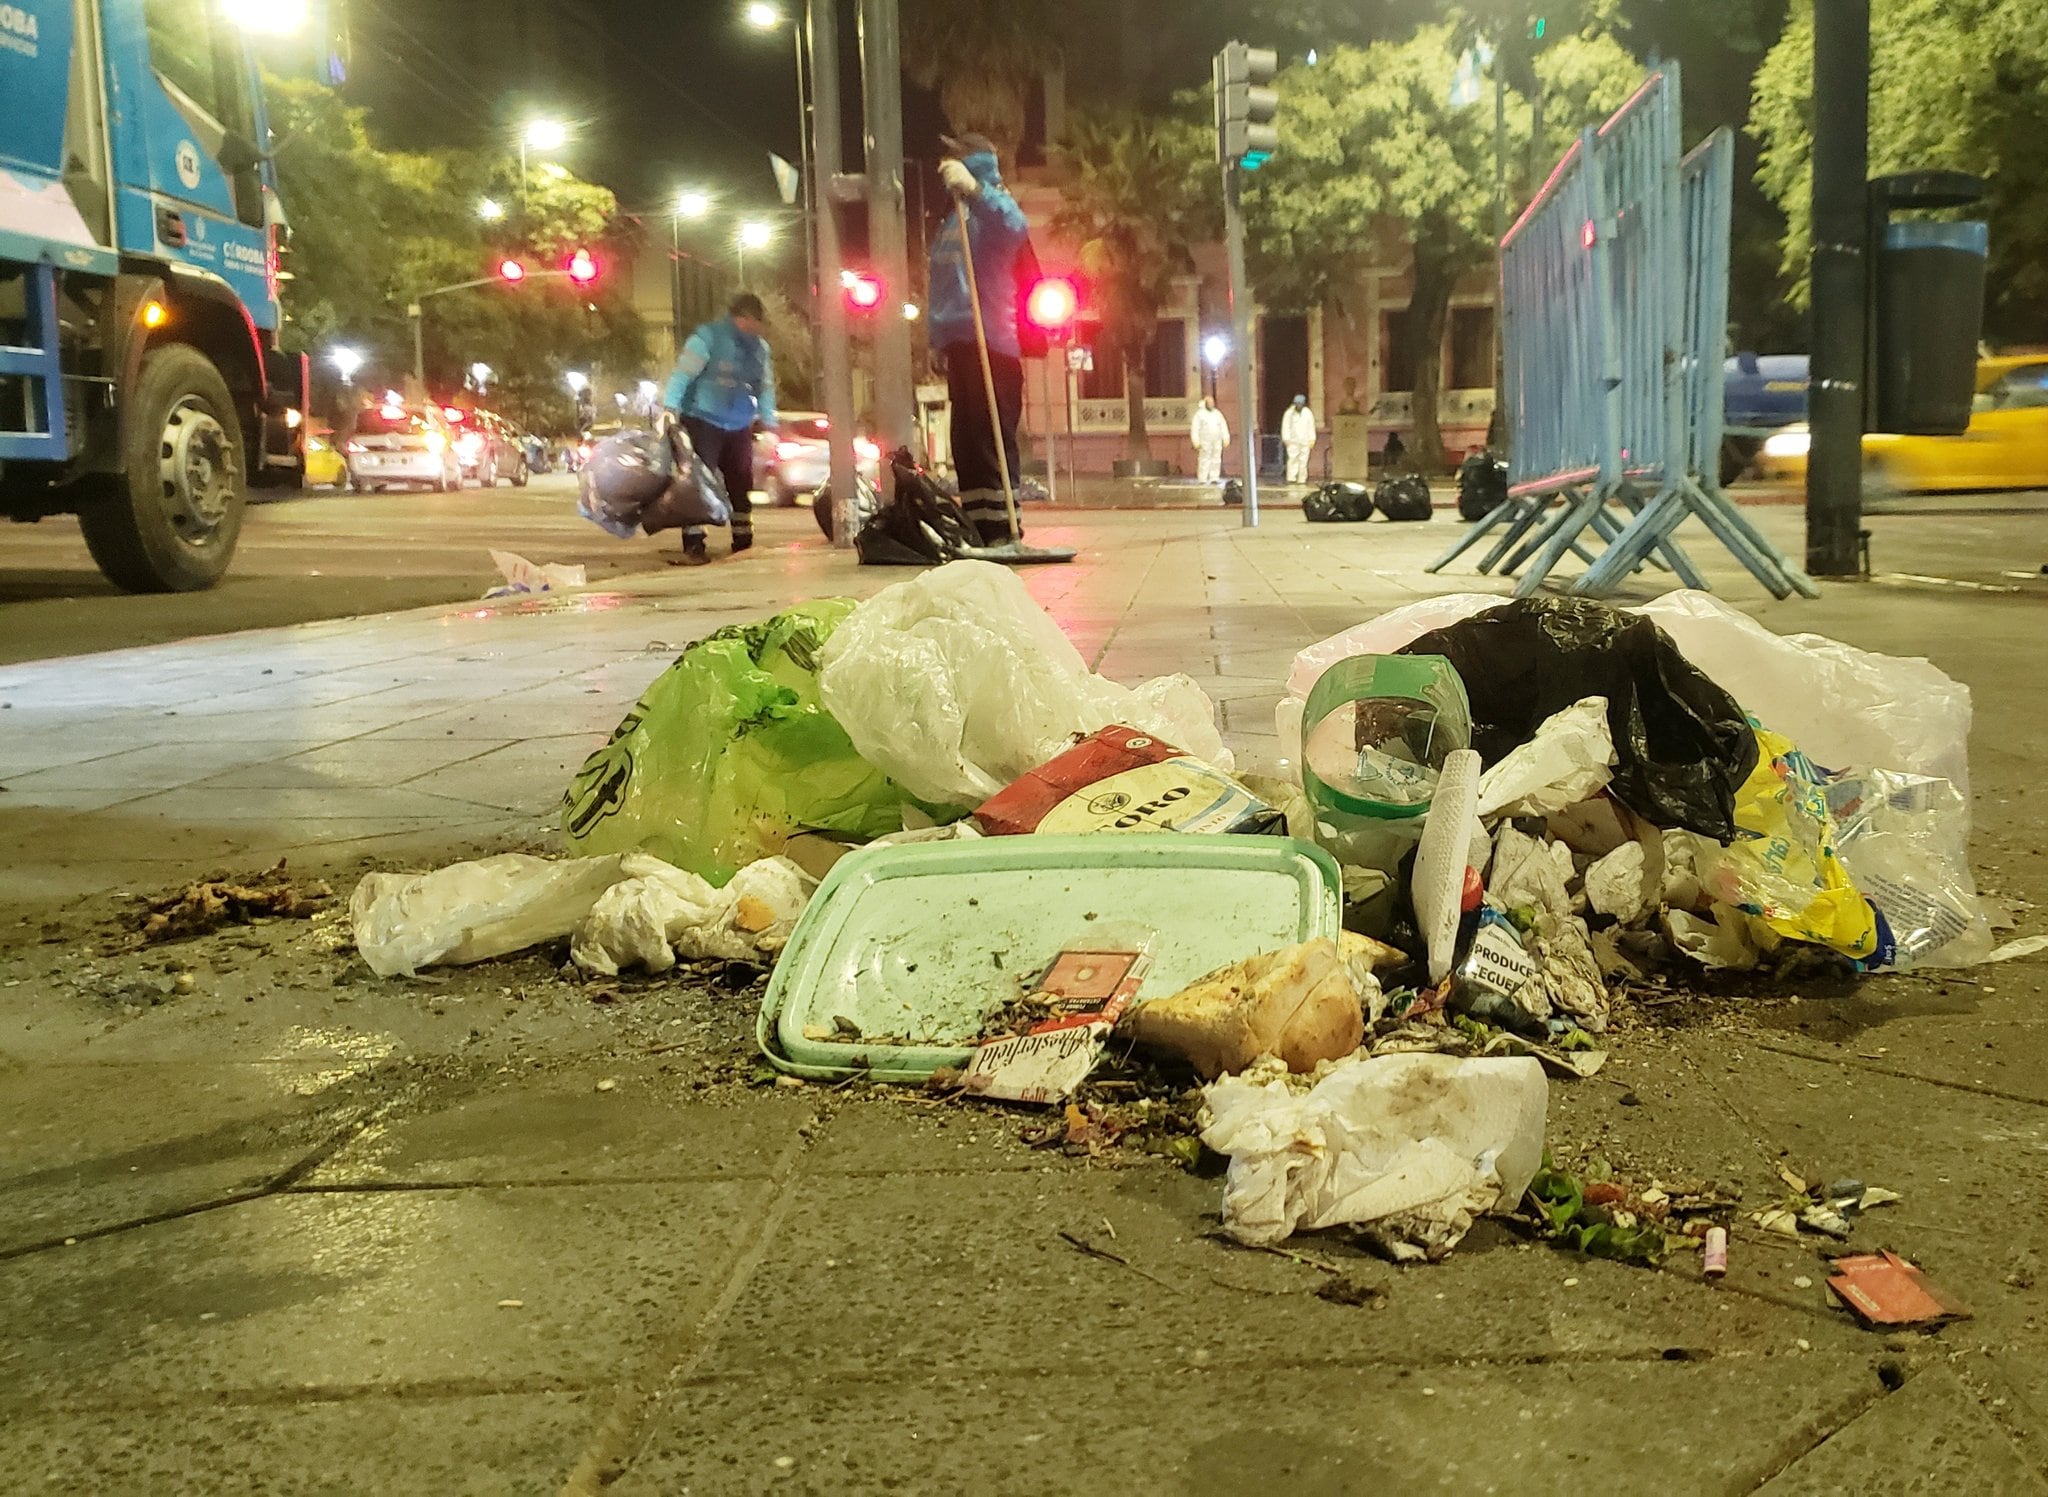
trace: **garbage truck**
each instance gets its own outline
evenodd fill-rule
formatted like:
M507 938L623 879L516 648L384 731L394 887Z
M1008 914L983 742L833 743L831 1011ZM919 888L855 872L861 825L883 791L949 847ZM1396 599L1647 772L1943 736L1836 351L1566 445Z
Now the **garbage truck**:
M142 592L202 590L218 582L233 559L250 485L295 483L303 474L308 372L305 356L280 350L279 254L285 231L255 45L243 22L261 26L290 0L252 7L234 0L0 0L0 513L17 522L75 513L97 566L119 588Z

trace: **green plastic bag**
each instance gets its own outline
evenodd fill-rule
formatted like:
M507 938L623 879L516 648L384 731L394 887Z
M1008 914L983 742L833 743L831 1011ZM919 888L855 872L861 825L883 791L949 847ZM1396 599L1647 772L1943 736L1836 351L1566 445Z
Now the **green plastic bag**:
M579 855L643 850L722 886L745 864L777 853L799 831L823 831L862 841L902 829L903 792L888 777L858 756L843 729L819 701L816 672L820 647L856 604L848 598L811 602L753 624L728 627L694 643L650 686L604 747L586 761L565 793L562 825L566 840Z

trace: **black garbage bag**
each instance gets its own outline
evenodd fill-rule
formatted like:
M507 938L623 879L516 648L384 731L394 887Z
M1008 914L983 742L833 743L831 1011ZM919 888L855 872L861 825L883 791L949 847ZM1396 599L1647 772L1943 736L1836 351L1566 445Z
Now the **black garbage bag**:
M581 474L577 512L619 538L689 525L726 525L730 519L729 505L718 476L705 467L679 433L633 428L612 434L597 444Z
M1431 496L1427 480L1420 475L1410 473L1383 479L1374 493L1373 504L1389 521L1428 521L1432 516Z
M826 540L836 540L836 506L830 482L820 486L812 496L811 507L817 524ZM856 474L856 534L874 515L879 503L874 485L863 475Z
M1371 491L1362 485L1348 482L1329 482L1311 491L1303 500L1304 519L1315 522L1339 522L1354 523L1370 520L1374 507Z
M1230 479L1223 483L1221 493L1222 501L1225 506L1242 506L1244 502L1244 489L1240 480Z
M856 534L855 549L863 565L936 565L955 558L962 550L977 547L981 542L957 500L945 491L931 475L917 466L906 449L900 449L891 457L895 491L891 501L880 505Z
M1659 827L1686 829L1728 844L1735 836L1735 793L1757 766L1757 740L1736 700L1692 665L1653 622L1583 598L1519 599L1424 635L1400 653L1445 656L1461 674L1470 701L1474 746L1489 767L1531 737L1544 718L1586 697L1604 696L1618 761L1611 789L1628 808Z
M1458 474L1458 509L1462 520L1473 521L1484 519L1508 499L1507 464L1489 450L1469 454L1461 464Z

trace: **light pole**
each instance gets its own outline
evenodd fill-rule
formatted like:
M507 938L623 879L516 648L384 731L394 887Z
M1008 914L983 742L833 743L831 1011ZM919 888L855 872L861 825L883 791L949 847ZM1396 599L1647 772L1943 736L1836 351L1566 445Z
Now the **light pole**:
M568 133L567 126L555 119L537 119L527 122L520 134L520 187L522 208L528 199L528 150L544 153L560 150L567 143Z
M684 341L683 322L682 253L680 249L680 222L685 219L695 221L703 219L709 212L711 204L709 195L701 190L687 189L678 193L671 215L672 246L671 267L672 338L676 355L680 357Z
M747 285L746 266L746 254L750 249L758 252L767 249L773 240L773 227L762 220L747 220L740 225L735 241L737 253L737 272L739 284L743 288Z
M811 125L811 93L802 25L792 16L785 16L779 7L764 0L752 0L743 13L747 24L757 30L767 32L788 24L791 31L796 72L800 153L800 203L804 216L807 287L818 286L815 231L812 221L816 200L813 184Z

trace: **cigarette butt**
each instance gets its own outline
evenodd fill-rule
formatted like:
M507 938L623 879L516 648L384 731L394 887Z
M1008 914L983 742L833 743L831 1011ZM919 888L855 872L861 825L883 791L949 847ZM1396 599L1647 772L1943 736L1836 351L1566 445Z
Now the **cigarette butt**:
M1706 1278L1716 1279L1723 1277L1727 1273L1728 1235L1726 1229L1716 1226L1708 1229L1704 1242L1703 1273Z

